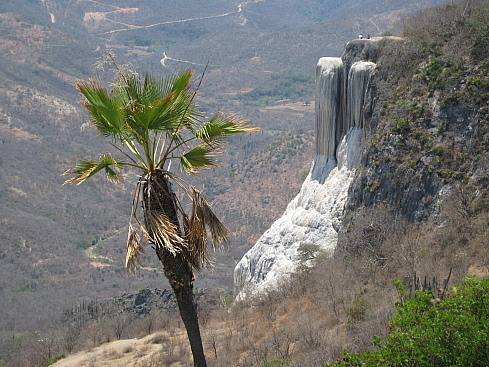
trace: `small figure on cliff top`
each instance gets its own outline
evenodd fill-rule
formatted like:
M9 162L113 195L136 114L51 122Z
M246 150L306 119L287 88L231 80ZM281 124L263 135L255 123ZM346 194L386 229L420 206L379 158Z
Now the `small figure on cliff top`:
M367 39L371 39L371 36L369 35L368 34Z
M359 34L358 38L359 36L359 39L363 39L363 34Z

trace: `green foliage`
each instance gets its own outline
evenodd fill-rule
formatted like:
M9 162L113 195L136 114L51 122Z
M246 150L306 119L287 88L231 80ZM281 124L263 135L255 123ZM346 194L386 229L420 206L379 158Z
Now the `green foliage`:
M101 136L113 138L122 145L118 149L125 155L125 159L116 158L106 152L94 160L80 160L71 171L65 172L76 176L64 181L81 183L102 170L110 181L117 181L121 179L120 171L122 167L134 167L146 173L151 173L160 168L171 159L179 160L180 168L187 173L195 173L202 169L217 165L213 155L222 147L225 136L257 130L253 128L247 128L243 120L234 116L217 113L207 121L202 121L200 113L194 103L194 97L197 90L192 90L191 83L192 70L175 76L157 78L147 74L144 78L132 71L124 72L116 65L117 75L112 89L107 90L103 83L91 80L79 82L75 84L85 99L83 104L90 113L92 123ZM185 134L190 132L190 138Z
M271 86L267 90L257 89L245 94L240 95L239 98L242 100L256 103L260 105L268 105L277 101L287 99L293 101L304 99L308 99L313 96L314 82L314 78L297 72L288 72L284 74L279 74L272 76Z
M64 358L66 357L63 355L59 355L57 356L56 356L49 358L45 361L45 366L47 366L51 365Z
M442 145L438 145L433 148L433 153L438 156L443 156L444 152L444 147Z
M138 46L147 47L151 46L152 42L151 40L144 38L143 38L139 36L135 36L134 38L127 40L124 43L125 46Z
M370 305L368 301L364 298L360 296L361 297L356 297L353 301L351 307L347 308L346 313L348 317L348 323L352 323L364 320L366 317L367 313L370 308Z
M433 366L441 367L448 366L488 366L489 359L489 277L480 281L473 277L467 277L461 286L452 288L447 298L434 300L430 291L423 292L417 291L415 296L397 304L397 312L393 315L388 336L384 339L376 337L373 344L382 348L378 350L355 353L345 352L344 360L330 365L338 367L357 366L371 367L376 366L416 367ZM402 282L394 280L400 294L404 294Z
M397 134L399 134L408 133L410 130L410 121L404 118L398 118L393 122L392 131Z
M279 359L274 359L270 361L264 361L262 365L262 367L287 367L290 365L291 361L286 359L278 358Z
M305 180L309 174L310 170L303 170L300 176L300 181L303 181L301 182L305 181Z
M440 89L444 87L444 80L442 75L444 68L442 61L438 58L432 58L429 62L424 72L424 76L428 84L428 88L431 90Z
M36 283L30 280L24 284L18 287L11 288L11 291L14 292L18 293L28 291L35 291L37 287Z
M416 102L414 100L408 99L399 99L396 103L397 108L398 108L407 112L410 112L414 110L416 106Z
M470 54L471 56L476 62L482 60L487 57L489 46L489 6L485 6L487 7L482 11L477 14L472 21L470 29L470 33L474 38L471 49Z
M489 99L489 81L486 74L482 76L471 77L467 79L466 86L467 90L474 99L479 102L483 99L485 100Z
M226 307L230 307L233 304L234 300L234 295L230 294L232 295L227 295L223 297L223 301L226 306Z
M76 241L76 248L80 250L84 250L90 247L91 246L91 242L85 238L79 237Z
M300 244L297 251L299 252L298 259L300 263L304 263L308 261L313 260L317 257L318 253L321 251L321 247L319 245L311 243Z

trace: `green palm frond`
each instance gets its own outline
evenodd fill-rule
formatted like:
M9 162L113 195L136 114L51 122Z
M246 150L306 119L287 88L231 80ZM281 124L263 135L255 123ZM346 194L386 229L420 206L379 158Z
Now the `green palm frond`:
M132 116L142 127L152 130L161 130L170 133L174 131L177 124L187 126L184 122L188 120L188 114L194 113L194 108L190 108L192 95L189 84L192 73L187 72L180 75L158 79L151 77L147 73L143 81L135 77L128 79L125 94L129 101L128 106ZM185 110L190 111L185 114Z
M182 73L175 78L173 83L172 84L172 92L179 91L186 91L189 89L190 83L191 78L193 74L192 70L186 70L188 71Z
M200 145L189 151L179 157L175 157L180 159L180 164L183 171L189 173L196 173L204 169L212 167L219 167L215 159L214 160L215 153L213 149L207 146Z
M174 95L170 94L156 101L145 109L144 119L144 123L147 129L151 130L167 132L172 132L175 130L177 119L173 111L173 107Z
M99 133L103 136L110 136L119 135L126 130L124 119L123 107L118 99L111 95L99 81L91 80L76 83L76 86L86 99L82 103L84 106L90 113L92 122Z
M257 128L248 126L246 120L228 112L223 112L221 111L215 115L196 132L196 136L207 144L214 146L221 147L223 140L223 138L229 135L260 130Z
M128 162L114 158L109 154L105 154L100 157L98 161L80 160L72 170L68 170L63 174L74 174L77 175L65 181L64 184L72 182L78 182L78 185L82 183L100 171L103 170L108 179L114 181L119 181L121 178L120 172L121 166L126 165Z
M140 78L133 78L128 81L129 87L126 93L140 106L151 106L156 102L170 95L184 95L190 93L190 81L192 74L191 70L178 75L170 75L159 78L153 77L148 74L145 75L144 81L141 81Z

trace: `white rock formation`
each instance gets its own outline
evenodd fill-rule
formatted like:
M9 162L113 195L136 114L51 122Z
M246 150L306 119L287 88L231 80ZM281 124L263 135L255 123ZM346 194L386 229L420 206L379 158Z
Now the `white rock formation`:
M237 265L234 272L234 284L239 291L238 298L246 298L251 294L258 295L267 289L275 287L282 277L287 277L297 266L298 247L302 244L315 244L327 251L333 251L336 246L345 202L362 147L364 102L371 75L376 65L371 62L360 61L355 63L348 69L343 63L341 58L320 58L316 71L316 152L310 173L303 185L299 194L289 204L283 216L273 224L244 256Z

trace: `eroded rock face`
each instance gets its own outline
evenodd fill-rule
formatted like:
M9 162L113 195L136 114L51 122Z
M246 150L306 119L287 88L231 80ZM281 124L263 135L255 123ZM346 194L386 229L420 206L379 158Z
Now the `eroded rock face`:
M336 246L349 186L352 182L362 148L363 127L366 104L366 97L372 73L376 66L371 60L365 61L365 56L377 41L367 40L357 40L350 54L346 51L342 58L321 58L317 64L316 75L316 154L313 161L311 171L304 183L300 192L288 206L283 216L274 223L245 255L237 265L234 272L234 283L239 293L238 298L245 298L251 294L259 294L270 287L275 287L282 277L287 277L297 266L298 249L302 245L314 244L327 251L333 251Z
M152 290L148 288L144 288L136 294L126 293L116 299L115 301L124 312L132 312L140 316L148 315L152 310L171 309L177 308L174 294L170 290L164 289L165 290L156 289Z

